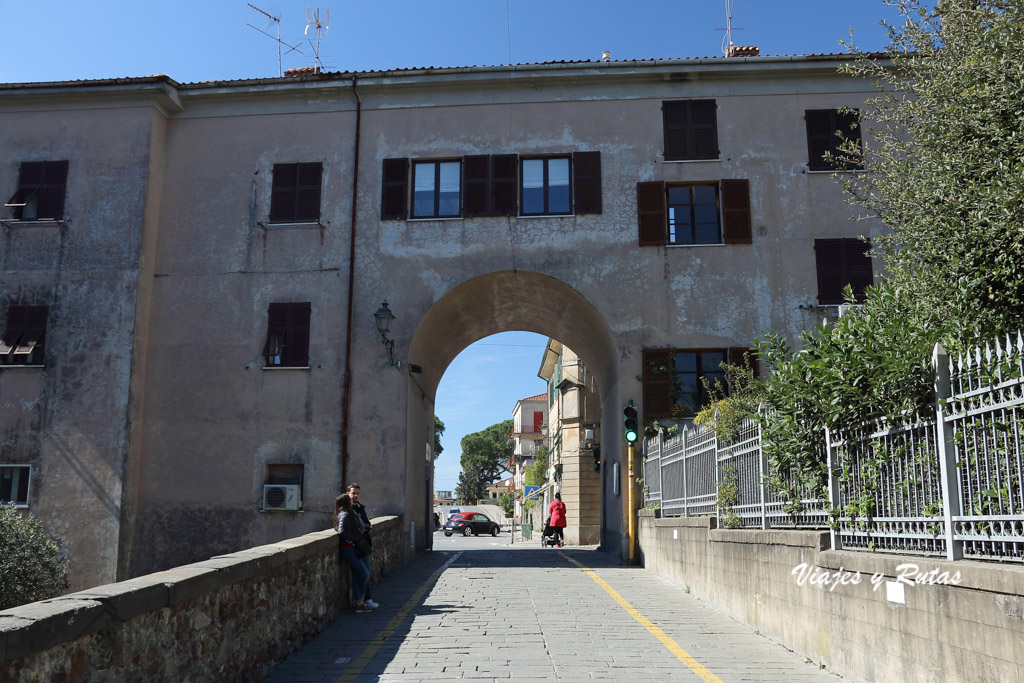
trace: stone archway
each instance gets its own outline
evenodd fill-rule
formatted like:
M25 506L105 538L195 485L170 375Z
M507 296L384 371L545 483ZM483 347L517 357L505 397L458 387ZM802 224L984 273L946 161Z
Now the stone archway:
M493 334L514 330L535 332L558 340L573 349L597 379L604 421L618 415L620 370L619 353L611 329L600 312L575 289L553 277L533 271L498 271L471 279L449 290L422 317L410 341L408 360L422 371L409 374L406 450L409 477L406 492L407 508L414 517L423 508L425 526L430 505L423 497L422 478L413 472L425 471L424 444L433 442L433 408L437 387L448 365L468 345ZM610 476L605 478L601 509L602 546L620 548L624 520L621 501L612 505ZM606 461L618 461L621 449L617 439L612 437L602 444L602 453ZM616 433L614 429L602 429L608 436Z

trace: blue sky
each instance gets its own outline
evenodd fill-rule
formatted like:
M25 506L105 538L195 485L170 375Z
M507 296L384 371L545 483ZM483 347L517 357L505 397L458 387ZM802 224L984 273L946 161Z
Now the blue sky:
M358 71L427 66L462 66L562 60L600 59L603 49L611 52L612 60L720 56L725 24L725 0L418 0L370 0L357 3L323 0L319 7L330 9L330 27L321 42L321 59L329 70ZM48 0L0 0L0 83L148 76L162 72L181 82L277 76L277 44L248 25L276 34L274 24L239 0L177 0L166 2L114 0ZM461 437L510 417L516 400L545 391L536 375L546 338L528 333L512 332L487 338L464 350L448 368L438 390L436 411L447 426L435 479L437 489L455 489ZM895 19L897 13L879 0L734 0L734 43L759 45L763 54L798 54L842 52L839 40L848 38L850 28L860 49L876 50L885 45L881 18ZM307 3L290 0L255 0L252 4L281 18L281 39L304 51L283 58L284 69L314 64L305 32Z

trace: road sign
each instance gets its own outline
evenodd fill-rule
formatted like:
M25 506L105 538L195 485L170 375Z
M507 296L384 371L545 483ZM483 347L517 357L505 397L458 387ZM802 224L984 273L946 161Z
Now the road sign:
M524 488L524 500L539 500L539 486L526 485Z

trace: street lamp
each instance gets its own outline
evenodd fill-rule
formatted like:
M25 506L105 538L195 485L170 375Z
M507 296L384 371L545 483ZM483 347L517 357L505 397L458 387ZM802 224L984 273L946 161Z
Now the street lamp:
M389 365L394 366L394 340L388 338L391 324L395 317L389 308L386 299L374 315L378 331L381 336L382 342L386 349L389 361Z

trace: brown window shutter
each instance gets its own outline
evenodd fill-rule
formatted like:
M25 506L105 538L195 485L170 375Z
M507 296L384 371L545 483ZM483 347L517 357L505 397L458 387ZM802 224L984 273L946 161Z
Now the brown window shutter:
M658 418L671 417L673 408L672 391L672 382L674 378L674 353L672 349L644 349L642 353L643 405L643 418Z
M409 162L408 158L383 159L382 168L381 220L405 219L407 215L408 189L408 170Z
M463 216L468 217L485 216L490 215L490 167L491 159L489 155L464 156L462 165L463 177Z
M666 161L691 159L692 152L688 144L690 115L690 101L667 101L662 103L664 143L664 157Z
M42 183L37 212L38 218L46 218L59 219L63 218L68 170L68 161L59 161L45 162Z
M273 169L270 214L269 218L271 222L295 220L295 213L298 177L298 164L274 164Z
M744 367L750 370L755 378L759 377L759 363L757 351L750 348L732 347L728 349L728 361L729 365L740 367Z
M664 246L667 241L667 216L665 186L664 181L637 182L637 194L639 241L639 246Z
M749 181L745 179L722 179L720 183L722 211L723 240L725 244L752 244L751 219L749 192Z
M814 243L818 289L818 304L823 305L842 304L842 289L844 284L842 252L843 248L841 239L816 239Z
M309 348L311 304L308 302L290 303L290 334L286 344L286 355L288 359L288 364L293 367L304 367L309 365Z
M514 154L496 155L491 157L491 210L490 215L499 216L516 216L518 212L518 156Z
M855 142L860 146L862 142L861 132L858 109L847 112L835 111L835 124L836 130L841 131L843 136ZM862 164L856 163L843 163L842 168L848 170L863 170ZM842 140L837 136L834 143L836 153L839 153L839 146Z
M598 214L602 212L601 180L601 167L600 152L596 151L588 152L574 152L573 157L573 180L574 210L575 214Z
M690 115L692 143L692 159L718 159L719 153L717 135L717 105L715 100L698 100L691 102L691 110Z
M43 184L44 170L47 162L21 162L19 169L19 187L26 188L41 188Z
M823 158L827 151L835 152L835 133L836 127L835 110L806 110L805 116L808 150L808 169L813 170L833 170L834 166Z
M322 162L314 163L301 163L297 165L297 190L295 219L302 221L318 221L320 216L322 173Z
M870 243L857 239L843 239L843 264L845 272L844 282L851 285L856 301L863 302L866 296L865 291L866 287L873 284L873 276L871 259L868 253L871 247Z

